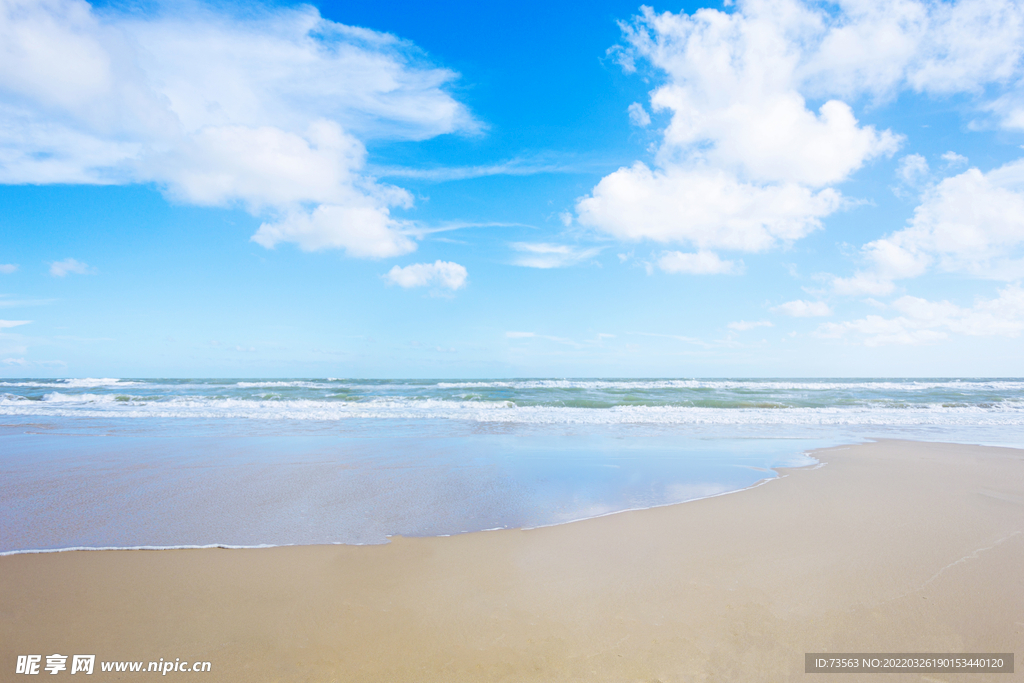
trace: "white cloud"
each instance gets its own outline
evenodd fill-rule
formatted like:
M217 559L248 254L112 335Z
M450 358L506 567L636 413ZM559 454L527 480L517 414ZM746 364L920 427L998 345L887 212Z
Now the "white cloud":
M843 180L872 158L893 153L901 140L894 134L858 124L848 104L829 99L815 113L808 109L798 87L798 46L791 32L794 13L813 18L811 11L789 3L746 2L731 14L705 8L692 14L657 14L647 7L632 26L624 26L631 64L642 58L667 77L667 83L651 93L653 110L670 110L673 115L656 156L654 170L639 162L605 177L591 193L576 203L580 222L623 239L688 243L698 247L758 251L802 237L821 226L821 219L843 206L840 193L826 186ZM761 11L768 5L786 12Z
M464 107L443 90L457 74L428 64L414 46L393 36L328 21L308 4L292 8L248 7L244 13L189 4L163 7L152 13L96 11L80 0L7 0L0 4L0 43L5 49L0 64L0 183L111 183L154 182L176 201L211 206L238 205L267 220L257 241L264 245L296 240L303 248L343 247L352 255L377 256L404 253L414 247L388 209L411 204L409 194L364 175L366 138L423 139L450 132L474 132L479 126Z
M633 102L627 109L631 124L640 127L647 127L651 122L650 116L641 103Z
M837 293L879 295L893 291L895 280L917 277L932 269L992 279L1015 280L1024 276L1024 158L985 173L975 168L945 179L925 192L906 228L864 245L861 252L868 266L848 278L836 278L832 284Z
M745 321L730 322L727 326L728 328L736 331L746 331L760 327L773 327L774 325L770 321L764 320L753 322Z
M828 304L822 301L815 301L796 300L783 303L770 310L794 317L818 317L831 315L832 312Z
M841 3L841 12L828 18L823 7L817 14L821 29L809 31L811 39L821 37L804 58L800 71L815 93L839 93L849 97L865 93L880 98L892 97L901 89L940 95L962 92L980 93L986 83L1006 83L1020 73L1024 33L1024 13L1019 3L1009 0L961 0L954 2L861 0Z
M651 109L672 112L652 167L639 163L610 174L576 204L580 223L622 239L688 243L698 247L757 251L805 236L845 203L833 187L873 160L896 152L903 136L859 123L847 102L867 95L881 101L907 89L936 95L967 92L983 95L987 84L1002 86L1023 75L1020 58L1024 49L1024 9L1012 0L960 0L956 2L859 0L830 5L792 0L739 0L732 11L703 8L691 14L656 13L646 6L632 24L622 24L626 45L613 52L628 73L646 62L664 83L651 93ZM922 181L924 157L907 157L902 169L907 180ZM807 98L824 102L813 112L807 105Z
M0 273L5 274L11 274L17 271L19 266L15 264L0 264Z
M836 277L832 278L832 289L837 294L847 296L858 296L862 295L875 296L884 296L893 292L895 286L892 280L870 272L858 272L847 278Z
M940 156L946 163L947 167L954 167L967 165L969 161L967 157L952 151L948 151Z
M1018 336L1024 328L1024 290L1018 285L1010 285L1000 291L997 299L979 299L972 308L964 308L947 301L935 302L911 296L900 297L892 305L901 315L890 319L871 314L860 320L821 324L816 333L819 337L836 338L853 335L861 339L868 346L927 343L946 338L951 333L973 336Z
M433 286L456 290L464 286L467 278L467 269L458 263L437 260L432 264L426 263L414 264L404 267L394 266L384 277L390 282L406 288Z
M325 248L341 248L353 257L381 258L402 255L415 250L415 244L388 215L387 208L375 204L371 197L354 197L352 202L340 204L321 204L311 211L299 208L289 212L276 222L262 223L252 240L270 249L280 242L293 242L303 249L309 251Z
M898 178L905 184L911 187L915 187L920 185L928 179L930 172L929 165L925 157L919 154L910 154L901 158L898 165L896 173Z
M659 258L657 264L664 271L670 273L683 273L699 275L724 274L741 274L744 269L742 262L723 260L715 253L703 250L696 253L685 253L677 251L667 252Z
M437 166L433 167L383 166L372 166L367 169L376 177L421 179L433 182L442 182L500 175L523 176L539 174L574 173L591 168L588 164L569 159L561 159L549 152L530 156L513 158L507 161L492 164L471 166Z
M519 266L544 269L567 267L595 257L600 253L601 248L583 248L565 245L546 243L512 243L511 247L522 254L513 259L512 263Z
M4 329L11 328L31 323L33 321L26 321L0 320L0 329Z
M739 182L728 172L708 168L686 169L676 167L652 170L640 161L631 167L620 169L602 179L589 196L576 203L580 223L595 227L620 239L633 241L647 239L663 243L689 243L701 249L729 249L747 251L761 251L782 242L789 242L800 238L821 226L820 219L836 210L842 203L841 195L831 188L816 192L796 184L761 186Z
M61 261L51 263L49 271L52 276L57 277L63 277L69 274L93 274L97 271L85 263L69 257Z

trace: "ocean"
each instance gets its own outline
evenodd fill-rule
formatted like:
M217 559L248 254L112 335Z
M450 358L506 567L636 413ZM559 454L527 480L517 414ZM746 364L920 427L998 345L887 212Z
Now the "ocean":
M0 552L110 547L256 546L322 543L384 543L389 536L447 535L489 529L535 527L733 492L775 479L775 467L810 465L809 450L883 437L1024 447L1024 379L627 379L367 380L319 379L0 379Z

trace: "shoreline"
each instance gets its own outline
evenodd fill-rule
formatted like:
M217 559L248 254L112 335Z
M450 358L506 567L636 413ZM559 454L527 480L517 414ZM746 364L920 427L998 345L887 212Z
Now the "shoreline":
M687 500L659 504L646 507L628 508L575 519L534 526L512 527L498 527L431 536L417 536L397 534L389 535L384 543L347 543L343 542L308 544L267 544L241 545L225 543L214 543L198 545L187 544L163 546L140 545L136 546L106 546L102 547L80 546L60 548L24 549L5 551L0 551L0 557L28 554L45 554L87 551L159 551L219 549L230 550L253 550L288 547L345 546L359 547L390 544L392 538L446 538L471 534L501 531L525 531L562 526L615 515L686 504L702 500L744 492L780 480L785 476L778 470L788 470L817 469L827 463L817 462L799 467L770 467L766 469L776 473L776 477L765 477L746 487L720 492ZM812 457L808 451L804 456Z
M94 652L99 660L139 660L174 657L213 662L211 680L364 680L369 681L532 680L659 681L790 680L803 677L804 652L1011 652L1024 655L1024 458L1024 450L925 442L882 441L815 451L816 465L778 469L777 486L756 486L687 502L621 512L545 527L437 537L393 537L387 545L276 546L262 549L21 553L0 557L0 666L12 665L17 653ZM931 680L1020 680L1024 669L1018 660L1017 675L933 674ZM815 674L815 680L875 680L855 675ZM917 674L891 674L887 680L930 680Z

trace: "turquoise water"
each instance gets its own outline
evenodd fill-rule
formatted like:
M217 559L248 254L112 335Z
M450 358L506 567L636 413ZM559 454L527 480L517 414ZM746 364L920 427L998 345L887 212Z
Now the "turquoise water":
M812 448L882 437L1024 446L1024 381L1017 379L953 379L915 380L692 379L648 380L527 379L490 381L304 379L286 380L0 379L0 552L59 548L387 542L388 535L441 535L496 528L539 526L735 491L776 476L770 467L814 463L803 454Z
M818 427L873 427L942 432L959 429L1006 433L1012 440L1024 425L1024 381L1017 379L823 379L727 379L617 380L549 379L461 381L429 380L363 380L105 379L27 380L0 380L0 416L109 419L166 418L277 420L344 423L360 419L408 420L520 425L563 425L772 426L797 432Z

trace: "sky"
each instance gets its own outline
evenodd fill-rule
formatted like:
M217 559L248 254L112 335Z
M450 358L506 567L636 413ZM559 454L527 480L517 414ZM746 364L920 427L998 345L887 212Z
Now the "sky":
M0 377L880 377L1024 376L1024 3L1000 0L803 2L792 0L738 0L712 4L400 2L245 3L0 0Z

